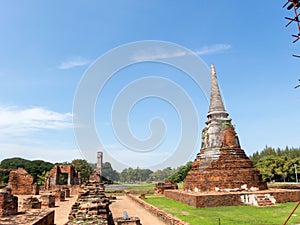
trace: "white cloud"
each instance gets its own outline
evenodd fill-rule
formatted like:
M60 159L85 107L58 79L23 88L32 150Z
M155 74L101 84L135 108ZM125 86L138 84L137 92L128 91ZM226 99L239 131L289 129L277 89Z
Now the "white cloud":
M91 61L82 57L74 57L72 58L71 58L63 62L61 62L61 63L58 67L59 69L64 70L70 69L76 67L88 65L90 62Z
M63 129L72 127L72 113L60 113L49 110L39 107L35 107L24 109L17 107L0 107L0 136L9 136L24 135L29 132L42 130L43 129Z
M166 54L165 50L163 50L164 52L163 53L161 49L156 48L145 52L141 52L133 57L133 59L138 61L151 60L167 59L168 58L180 57L185 56L190 54L190 51L183 51L185 50L180 51L168 52ZM200 56L205 55L213 54L222 53L232 48L232 46L228 44L214 44L216 45L205 46L201 48L198 50L193 51L195 54Z
M198 50L194 51L197 55L206 55L219 53L223 53L223 52L232 48L232 46L228 44L214 44L216 45L209 46L205 46Z

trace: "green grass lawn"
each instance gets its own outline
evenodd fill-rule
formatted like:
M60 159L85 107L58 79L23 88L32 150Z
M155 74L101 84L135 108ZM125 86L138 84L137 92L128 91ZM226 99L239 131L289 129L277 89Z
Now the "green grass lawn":
M124 189L128 190L154 190L155 184L153 183L143 183L139 184L128 186Z
M168 213L173 215L193 225L209 225L218 224L219 217L220 219L221 225L232 225L236 224L253 225L278 225L283 223L289 214L296 205L298 203L286 203L278 204L273 207L262 207L260 208L252 206L229 206L225 207L205 208L194 208L190 206L184 204L161 196L155 197L152 196L145 201L163 210ZM288 224L300 224L300 207L295 213L290 220Z

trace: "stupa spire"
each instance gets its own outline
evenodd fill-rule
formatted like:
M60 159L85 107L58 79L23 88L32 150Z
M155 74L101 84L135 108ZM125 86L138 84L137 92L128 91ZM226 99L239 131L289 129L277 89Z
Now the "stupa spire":
M211 64L211 84L210 103L209 109L208 113L208 116L212 114L215 114L224 113L228 115L228 114L225 109L220 91L218 83L216 74L215 69L213 64Z

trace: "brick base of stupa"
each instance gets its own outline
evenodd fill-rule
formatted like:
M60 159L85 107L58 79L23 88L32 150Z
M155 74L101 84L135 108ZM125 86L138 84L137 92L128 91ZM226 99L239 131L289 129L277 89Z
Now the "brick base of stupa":
M188 174L184 182L183 186L184 190L189 191L197 191L195 192L204 191L202 192L210 191L230 189L242 189L244 190L249 189L264 190L268 189L266 182L263 181L261 176L258 170L253 167L253 163L251 161L246 155L242 149L238 148L233 148L228 147L224 148L220 148L218 158L214 159L209 162L204 162L204 160L201 160L201 155L206 154L204 149L193 163L193 168Z
M252 191L223 192L191 192L180 190L165 190L164 195L168 198L178 201L196 208L216 207L223 206L233 206L248 205L252 204L243 202L243 199L247 199L251 196L270 195L276 199L276 203L293 202L300 202L300 189L275 189L271 188L267 190L257 191L250 192Z

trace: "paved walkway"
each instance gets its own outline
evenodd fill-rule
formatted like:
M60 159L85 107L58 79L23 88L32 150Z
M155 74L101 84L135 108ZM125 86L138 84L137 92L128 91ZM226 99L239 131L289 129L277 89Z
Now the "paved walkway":
M132 200L130 198L126 196L117 196L117 200L113 201L113 202L110 206L110 211L111 209L114 218L121 217L123 217L123 211L127 212L129 217L139 217L142 225L154 225L152 224L159 225L166 225L166 224L148 211Z

